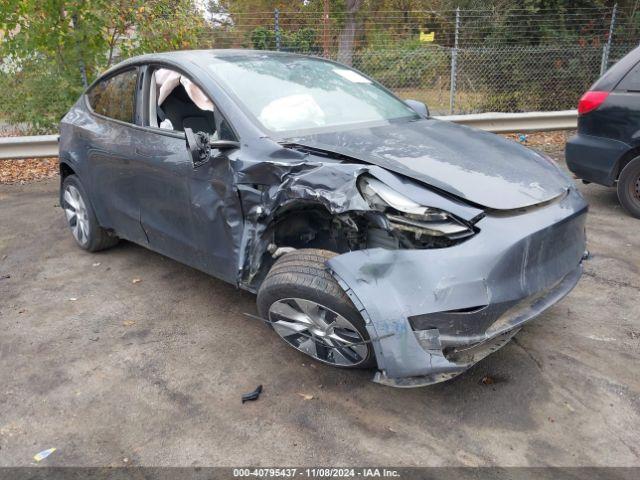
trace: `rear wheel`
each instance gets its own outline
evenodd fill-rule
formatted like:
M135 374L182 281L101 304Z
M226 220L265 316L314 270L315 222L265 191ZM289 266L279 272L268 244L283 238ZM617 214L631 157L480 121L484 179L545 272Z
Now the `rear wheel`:
M82 248L89 251L94 252L108 248L114 245L118 242L118 238L110 234L98 224L97 219L89 202L88 197L81 183L76 175L68 175L64 180L62 184L61 199L61 205L64 211L66 219L72 234L77 244Z
M268 321L279 336L289 345L319 361L333 366L345 368L370 368L375 366L375 357L363 319L346 294L325 267L325 262L337 254L324 250L302 249L284 255L274 264L261 286L257 299L259 314Z
M621 172L618 180L617 189L618 197L621 204L633 217L640 218L640 157L633 160L626 165Z

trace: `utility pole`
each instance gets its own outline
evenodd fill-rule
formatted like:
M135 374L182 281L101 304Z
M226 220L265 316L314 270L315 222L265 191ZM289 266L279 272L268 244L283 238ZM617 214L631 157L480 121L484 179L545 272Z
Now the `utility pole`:
M323 58L329 58L330 54L329 47L329 0L323 0Z
M79 65L80 73L82 81L84 88L87 88L88 83L85 64L83 58L81 51L81 47L77 39L77 31L76 33L76 47L78 51L79 59ZM72 16L72 24L75 31L78 27L78 17L76 12Z
M450 114L454 114L455 104L456 87L457 75L457 59L459 40L460 9L457 6L456 13L454 45L451 54L451 66L450 89Z
M617 10L617 2L613 7L610 25L607 41L603 48L603 51L601 63L600 75L603 75L608 68L609 58L613 35L615 26Z
M274 11L274 24L275 32L276 50L279 51L281 50L281 39L279 21L279 9L276 8Z

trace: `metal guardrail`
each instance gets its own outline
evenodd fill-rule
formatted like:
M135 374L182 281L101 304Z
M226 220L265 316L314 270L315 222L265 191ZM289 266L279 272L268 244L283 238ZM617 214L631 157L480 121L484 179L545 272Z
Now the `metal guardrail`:
M540 112L508 113L487 113L463 115L443 116L435 117L443 120L449 121L496 133L528 132L577 129L577 110L566 110L564 111Z
M58 135L44 135L40 136L0 137L0 159L42 158L45 157L54 157L58 156Z
M510 113L489 113L446 116L435 116L441 120L445 120L495 133L526 132L575 129L577 125L577 110L568 110L567 111ZM12 159L31 158L54 157L58 155L58 135L44 135L42 136L5 137L0 138L0 159Z

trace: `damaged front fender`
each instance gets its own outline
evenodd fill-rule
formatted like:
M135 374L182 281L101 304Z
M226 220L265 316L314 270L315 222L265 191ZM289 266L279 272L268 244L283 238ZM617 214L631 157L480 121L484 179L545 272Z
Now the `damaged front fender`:
M375 240L366 237L366 224L383 228L387 221L380 212L375 212L361 194L358 188L358 178L365 174L373 177L390 186L417 203L449 212L465 222L476 222L483 214L483 210L466 204L445 194L438 193L410 180L387 171L380 167L358 163L346 163L342 160L324 159L289 151L292 161L247 164L237 173L237 184L245 218L244 233L240 249L239 284L255 292L270 265L269 247L324 248L341 253L368 247ZM297 227L290 222L288 226L291 230L288 237L278 243L277 223L293 212L304 211L308 212L313 209L326 216L315 225L311 224ZM336 222L337 226L326 226L322 222ZM318 230L325 228L330 231L318 235ZM313 216L306 214L307 219Z
M478 223L480 232L468 241L446 249L389 251L380 249L352 252L332 258L327 264L365 318L372 337L384 337L374 345L380 371L376 378L379 382L396 386L414 386L425 385L452 378L504 344L520 327L565 296L577 283L581 273L581 262L585 247L584 231L586 204L577 191L573 191L561 201L525 214L506 216L489 214Z

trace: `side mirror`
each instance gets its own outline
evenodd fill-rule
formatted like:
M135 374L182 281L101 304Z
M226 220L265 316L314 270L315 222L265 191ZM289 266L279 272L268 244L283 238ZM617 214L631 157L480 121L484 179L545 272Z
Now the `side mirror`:
M212 149L222 150L226 150L240 148L240 143L236 141L228 140L212 140L209 144Z
M186 146L193 163L194 167L201 165L209 160L211 148L208 134L201 132L194 133L191 128L185 128L184 130L186 141Z
M212 149L224 150L240 148L240 143L236 141L226 140L210 140L209 134L202 132L195 132L195 134L191 128L184 128L187 149L192 160L194 167L200 166L201 165L209 160Z
M425 118L429 117L429 110L426 104L422 102L415 100L410 99L406 99L405 102L408 106L421 116Z

